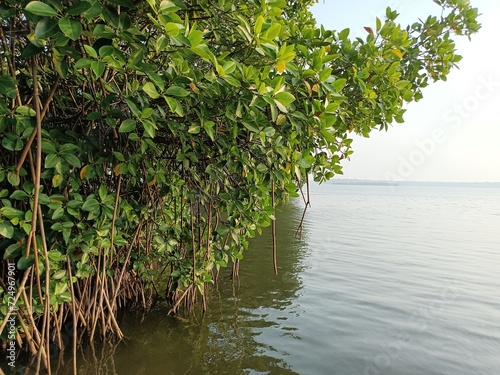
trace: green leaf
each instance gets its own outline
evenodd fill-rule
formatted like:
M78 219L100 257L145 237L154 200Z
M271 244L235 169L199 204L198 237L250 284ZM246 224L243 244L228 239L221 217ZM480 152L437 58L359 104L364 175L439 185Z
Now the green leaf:
M94 35L99 37L111 39L116 37L115 33L114 33L112 28L110 26L102 24L97 24L94 29L93 32Z
M39 198L40 204L45 205L49 205L51 202L51 200L47 194L41 193Z
M53 213L51 219L53 220L57 220L61 218L64 214L64 208L60 207L58 207ZM55 175L57 176L61 176L61 180L62 179L64 178L60 175Z
M48 154L45 159L45 168L53 168L57 165L56 164L60 162L60 159L58 155L56 154Z
M112 55L114 51L114 47L109 45L105 45L100 48L98 52L100 57L102 58L108 56Z
M94 61L91 63L91 67L96 77L100 77L103 73L105 69L105 66L103 62L99 61Z
M224 80L230 84L235 87L240 87L241 85L241 81L237 79L231 75L227 75L227 76L223 78Z
M141 119L145 119L149 118L153 115L154 111L152 108L148 107L146 108L144 108L142 112L140 117Z
M77 61L76 62L74 66L77 69L86 68L90 68L93 60L86 58L82 58Z
M105 186L103 185L101 185L98 190L99 197L101 201L104 201L106 197L108 194L108 192Z
M6 248L3 258L5 260L10 259L14 259L18 257L18 256L22 254L22 247L17 244L13 244Z
M64 177L60 174L55 174L52 179L52 183L53 187L59 187L62 183L64 181Z
M56 148L54 144L51 140L47 139L42 139L42 152L46 154L55 154L56 152Z
M222 236L226 236L229 232L230 230L231 229L226 226L222 225L219 225L216 230L218 234Z
M66 78L68 74L68 66L66 61L64 60L60 61L56 59L53 59L54 67L57 72L62 78Z
M11 223L5 221L1 221L0 224L0 236L10 239L13 237L14 233L14 228Z
M82 32L82 27L79 21L65 17L64 17L60 19L58 23L60 28L64 35L65 35L69 38L75 41L76 40L78 39Z
M9 219L15 219L15 218L19 219L23 219L24 217L24 211L11 207L5 206L7 207L2 207L0 210L0 214L5 217Z
M242 121L242 123L246 128L252 132L257 133L260 131L258 127L251 123L247 121Z
M57 271L52 275L51 279L59 280L66 276L66 270L62 269Z
M154 72L148 72L148 74L150 77L153 83L162 91L163 91L165 86L165 82L163 80L162 76Z
M191 28L190 33L189 31L188 39L190 42L192 48L196 47L200 44L203 39L203 32L194 28Z
M410 87L411 87L411 82L406 80L402 80L397 82L396 82L395 86L399 89L404 89Z
M38 1L33 1L29 3L28 4L25 9L26 10L33 14L41 16L49 16L47 17L57 16L57 12L50 6L42 2Z
M71 295L72 294L68 291L66 291L58 295L58 299L63 302L70 302L72 298Z
M122 153L117 151L113 151L113 155L117 158L116 159L122 162L125 162L125 158L123 154Z
M47 254L49 257L49 259L55 261L53 262L58 262L64 258L62 254L59 250L50 250Z
M321 133L323 136L323 137L327 142L334 143L336 139L334 135L330 133L327 129L323 129L322 128Z
M98 201L94 198L88 198L83 204L81 208L82 210L87 211L94 211L98 209L100 205Z
M272 127L268 127L263 130L266 136L268 137L272 137L274 136L276 132L274 128Z
M4 148L10 151L18 151L22 149L23 148L23 144L20 138L16 135L12 133L7 133L4 138L3 138L1 143Z
M134 116L139 117L140 117L140 113L141 114L137 106L131 98L130 96L129 98L125 98L125 100L130 110Z
M171 22L168 22L165 26L165 32L169 35L173 36L177 36L179 33L179 25L175 23Z
M169 107L172 112L177 114L178 116L183 117L184 115L184 111L182 106L178 100L174 98L166 96L164 97Z
M136 128L136 121L131 119L125 119L121 124L118 130L121 134L122 133L130 132Z
M143 87L143 91L145 91L147 95L154 99L156 99L160 96L157 91L156 88L152 82L147 82Z
M144 57L144 52L142 48L137 48L130 54L129 61L129 65L136 66L136 65L141 63Z
M276 100L282 104L282 105L286 106L290 105L294 100L295 102L295 98L291 93L287 92L283 91L285 92L280 92L275 95L274 98Z
M151 121L145 120L144 119L143 124L145 132L150 138L154 138L156 133L154 124Z
M9 76L5 75L0 75L0 93L10 98L16 98L17 95L16 90L15 83L16 81Z
M37 39L46 39L53 36L54 35L59 31L59 28L58 23L54 22L55 21L50 18L43 18L42 20L38 22L35 28L35 35Z
M73 154L77 153L79 149L77 148L79 147L74 144L70 143L64 143L66 144L62 145L59 151L59 152L61 155L68 154Z
M34 117L36 116L36 112L31 108L27 106L20 106L16 108L16 112L24 116L30 117Z
M133 8L135 3L130 0L107 0L110 2L114 4L123 6L129 8Z
M347 80L343 78L340 78L335 80L332 85L336 91L337 92L339 92L345 87Z
M215 137L214 132L215 123L212 121L205 121L203 124L203 126L208 136L209 136L212 141L215 141Z
M188 133L193 134L198 134L200 133L200 129L201 129L199 125L197 124L191 124L191 125L188 130Z
M79 168L81 167L81 163L80 159L76 156L72 154L66 154L62 156L69 164L75 167Z
M92 7L92 6L93 5L86 1L80 1L68 9L66 13L68 15L80 15Z
M37 46L36 46L30 42L22 49L21 56L19 56L23 59L26 59L34 56L43 52L45 48ZM54 24L57 25L57 23Z
M129 15L125 12L121 12L119 16L119 23L118 28L121 30L127 30L131 28L132 26L132 21Z
M265 164L261 163L259 163L256 168L258 171L263 173L267 171L268 169L268 168Z
M201 57L207 61L212 63L216 66L217 61L213 53L209 50L208 46L204 44L200 44L200 45L191 48L191 51Z
M185 97L189 95L189 91L183 88L178 86L172 85L166 90L166 94L169 95L180 97Z
M70 200L67 205L68 207L69 208L74 209L78 209L82 206L83 202L78 200Z
M11 194L10 198L12 199L19 200L23 200L28 197L28 195L25 191L21 190L16 190Z
M343 30L339 33L339 39L342 40L347 40L347 38L350 32L350 30L351 29L347 28Z
M320 81L325 81L330 77L332 72L332 68L325 68L320 74Z
M20 183L20 177L17 173L13 171L14 172L9 172L7 178L10 184L14 186L18 186Z
M58 222L54 223L51 227L51 229L57 231L61 231L63 228L63 226L61 222Z
M160 11L164 13L169 12L174 12L179 9L180 9L175 3L174 1L166 0L162 0L160 4Z
M8 7L0 6L0 18L7 19L16 14L16 9L13 7ZM11 2L10 4L16 4Z
M91 112L86 116L86 120L90 121L94 121L98 119L102 116L100 112Z
M260 34L261 32L264 21L264 17L261 15L259 15L256 20L254 26L254 31L256 35Z
M18 271L19 270L25 270L32 266L33 265L35 261L33 253L32 252L28 258L25 258L24 256L20 258L17 264Z
M88 45L84 45L84 48L87 53L89 56L94 58L98 58L98 55L95 49L92 47Z
M297 163L298 165L303 168L307 168L311 167L311 163L307 160L304 158L302 158L297 161Z

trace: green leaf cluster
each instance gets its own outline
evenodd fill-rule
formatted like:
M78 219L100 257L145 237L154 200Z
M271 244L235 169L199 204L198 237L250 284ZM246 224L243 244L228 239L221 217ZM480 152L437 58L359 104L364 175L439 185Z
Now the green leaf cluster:
M369 135L374 129L387 129L392 124L402 122L406 103L419 100L430 81L443 80L459 61L452 36L469 36L478 30L477 10L463 0L438 0L442 13L405 27L397 24L397 13L388 8L384 19L376 19L376 27L363 38L349 39L349 29L337 31L318 26L308 9L314 0L189 1L175 0L132 2L128 0L20 1L7 0L0 8L2 27L8 47L0 56L0 234L3 260L16 262L18 271L36 272L29 293L35 317L46 311L55 314L72 299L75 289L78 306L91 306L80 314L90 320L90 330L106 311L114 315L116 306L134 302L148 304L141 293L154 291L160 283L176 310L181 300L204 295L206 286L217 279L220 268L241 260L250 240L275 219L271 185L275 185L275 204L286 202L306 183L309 175L321 183L342 173L341 162L352 154L351 134ZM45 290L44 278L50 278L50 288ZM93 313L95 306L101 306L103 314ZM50 300L50 310L42 308Z

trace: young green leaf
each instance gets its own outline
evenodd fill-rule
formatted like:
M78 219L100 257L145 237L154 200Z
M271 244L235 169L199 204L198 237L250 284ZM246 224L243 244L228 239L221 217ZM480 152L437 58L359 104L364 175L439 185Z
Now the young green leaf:
M156 88L152 82L147 82L143 87L143 91L149 96L153 99L157 99L160 96L156 89Z
M68 15L80 15L92 7L92 6L93 5L86 1L79 1L74 5L69 8L66 13Z
M181 87L172 85L174 86L170 86L166 91L167 96L168 95L180 97L185 97L189 95L189 91Z
M11 223L10 223L6 221L0 221L0 236L1 236L8 239L12 238L14 233L14 228Z
M64 35L65 35L69 38L75 41L76 40L78 39L82 32L82 26L80 22L76 20L68 18L69 17L64 17L60 19L58 23L60 28Z
M343 78L339 78L334 81L332 85L336 92L339 92L345 87L347 80Z
M59 25L50 18L43 18L42 20L38 22L35 28L35 35L37 39L46 39L55 35L59 30Z
M69 164L75 167L79 168L81 167L81 163L80 159L76 156L72 154L65 154L63 157Z
M32 266L33 265L35 261L33 253L32 252L28 258L22 257L21 257L17 263L17 269L20 270L25 270Z
M9 259L14 259L18 257L18 256L22 254L22 247L17 244L13 244L9 246L8 246L3 257L4 260ZM1 227L1 222L0 225Z
M94 61L91 63L91 67L96 77L99 77L104 73L105 67L104 63L100 61Z
M16 108L16 112L24 116L33 117L37 116L36 115L36 111L31 108L27 106L20 106Z
M100 205L98 201L94 198L88 198L83 204L81 208L82 210L87 211L94 211L99 208Z
M295 101L295 98L291 93L284 91L282 92L280 92L275 95L274 94L274 99L281 103L282 105L287 106L291 104L291 103Z
M136 128L136 121L131 119L125 119L121 124L118 130L121 133L125 133L130 132Z
M17 94L15 86L15 80L13 80L10 76L4 75L0 75L0 93L12 99L16 98Z
M33 1L29 3L28 3L25 9L26 10L33 14L40 16L49 16L47 17L57 16L57 12L50 6L40 1Z

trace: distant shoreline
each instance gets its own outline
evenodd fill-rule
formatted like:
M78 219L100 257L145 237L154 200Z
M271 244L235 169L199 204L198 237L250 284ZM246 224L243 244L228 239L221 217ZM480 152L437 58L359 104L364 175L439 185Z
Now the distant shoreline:
M336 185L355 185L378 186L410 186L433 187L452 187L485 188L500 188L500 182L446 182L424 181L398 181L376 180L343 179L335 179L330 181L331 184Z

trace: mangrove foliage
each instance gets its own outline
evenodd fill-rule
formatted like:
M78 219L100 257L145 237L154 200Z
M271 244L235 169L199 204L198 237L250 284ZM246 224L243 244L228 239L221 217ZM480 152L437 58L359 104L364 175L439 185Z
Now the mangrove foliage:
M350 30L329 30L317 25L308 8L314 0L45 0L41 1L1 0L0 5L0 233L0 329L2 341L29 352L37 368L50 372L51 352L70 344L74 351L82 334L87 339L123 337L116 314L123 308L141 307L147 310L157 295L169 301L172 314L197 302L206 308L206 288L216 281L221 268L231 266L235 275L250 239L275 222L275 207L289 198L302 195L307 205L307 178L323 182L341 173L341 160L351 156L351 134L364 135L403 121L405 103L422 99L422 89L434 81L444 80L460 59L452 37L478 32L477 11L465 0L435 0L437 14L404 27L397 23L397 12L388 8L384 17L363 30L364 38L350 37ZM71 326L72 342L62 339L61 331Z

